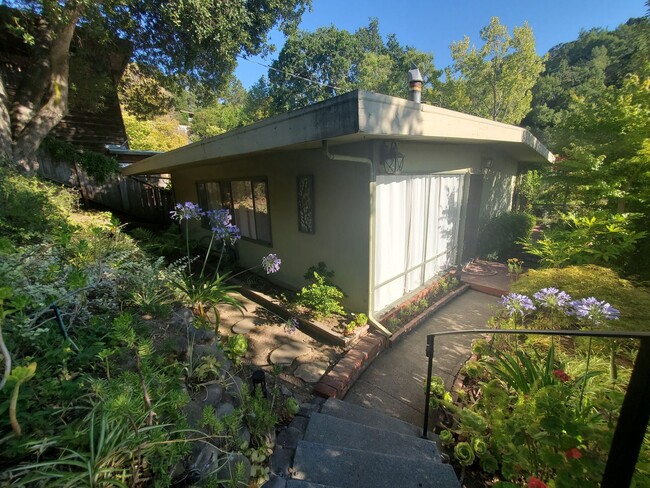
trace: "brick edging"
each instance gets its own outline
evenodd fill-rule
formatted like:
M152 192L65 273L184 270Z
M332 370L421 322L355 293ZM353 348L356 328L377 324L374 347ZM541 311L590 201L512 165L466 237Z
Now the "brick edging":
M389 345L392 347L395 342L400 339L403 335L419 325L433 313L446 304L469 289L470 285L461 285L460 287L450 293L449 293L433 304L420 314L414 318L397 331L390 336L389 341Z
M388 339L383 335L376 332L370 332L361 338L315 386L313 391L317 395L324 397L343 398L347 392L359 376L388 345Z

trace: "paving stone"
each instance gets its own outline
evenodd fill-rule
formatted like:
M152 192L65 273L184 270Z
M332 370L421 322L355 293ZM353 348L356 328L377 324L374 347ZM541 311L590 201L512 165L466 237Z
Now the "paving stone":
M294 375L298 377L308 383L315 383L319 381L328 367L330 366L327 362L317 362L313 363L306 363L301 365L294 370Z
M294 341L283 345L271 352L270 361L273 364L290 364L299 356L309 353L312 350L309 346L303 343Z
M242 334L246 334L258 327L250 320L243 319L236 323L231 329L233 333Z

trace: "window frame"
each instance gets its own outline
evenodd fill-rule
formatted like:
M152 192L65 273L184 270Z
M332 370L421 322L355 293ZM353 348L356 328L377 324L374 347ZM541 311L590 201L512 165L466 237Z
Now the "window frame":
M221 208L227 209L231 215L233 224L241 229L240 224L237 220L234 207L232 182L243 182L248 183L248 189L250 190L253 204L253 222L256 234L258 234L257 206L254 189L255 183L263 183L268 216L268 240L264 239L248 237L242 234L241 239L247 241L272 247L271 203L270 202L268 178L261 176L254 177L236 177L224 179L211 179L201 180L196 182L196 187L199 204L204 210L213 209L207 208L207 193L204 186L202 190L200 186L212 183L218 184L221 195L222 203ZM209 229L209 222L205 217L202 221L202 227Z

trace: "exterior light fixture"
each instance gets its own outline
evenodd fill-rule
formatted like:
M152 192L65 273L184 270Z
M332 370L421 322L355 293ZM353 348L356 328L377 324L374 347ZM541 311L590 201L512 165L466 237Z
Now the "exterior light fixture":
M486 159L482 161L481 167L483 174L487 175L491 170L493 166L493 160L491 159Z
M264 398L268 398L267 397L266 376L264 370L258 369L252 373L251 377L252 389L252 393L254 396L256 391L259 384Z
M386 143L382 146L381 155L381 159L384 169L387 174L400 174L402 170L404 162L404 155L398 151L397 144L396 142L391 142L390 144Z

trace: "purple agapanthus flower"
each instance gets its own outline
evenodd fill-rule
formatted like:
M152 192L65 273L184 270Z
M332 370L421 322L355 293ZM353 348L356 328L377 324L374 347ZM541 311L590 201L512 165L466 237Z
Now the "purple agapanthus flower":
M594 296L573 301L571 305L573 308L572 314L578 317L591 321L595 325L600 325L606 320L616 320L621 316L620 311L615 308L605 301L599 301Z
M272 253L262 258L262 266L268 275L269 274L277 272L280 268L281 263L281 259L275 254Z
M239 228L231 223L232 217L230 213L227 209L221 209L206 211L205 215L209 220L210 229L213 232L216 239L223 240L228 243L233 243L240 238L240 233Z
M533 298L537 301L540 306L551 309L556 309L565 310L571 306L571 296L565 292L553 287L547 287L549 288L544 288L534 294Z
M296 332L299 328L299 322L295 317L291 317L285 322L284 327L285 331L290 334L292 334Z
M508 295L502 295L501 304L507 309L509 316L518 315L524 316L527 312L534 311L536 308L531 299L525 295L515 293L511 293Z
M201 208L197 205L191 202L186 202L183 204L179 203L175 205L174 209L170 213L172 219L181 222L184 220L197 220L201 219L204 214Z

